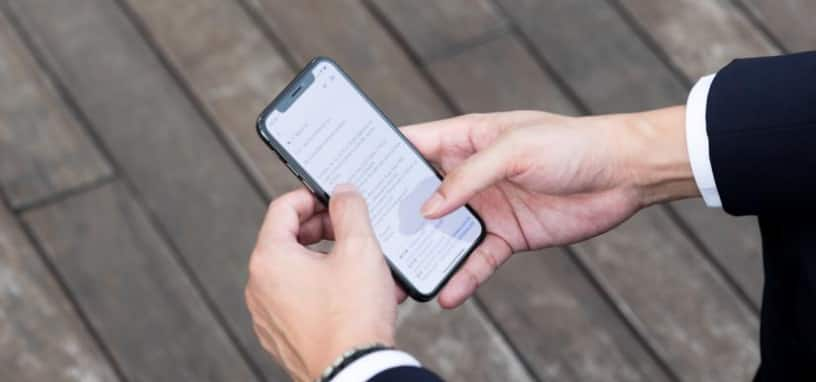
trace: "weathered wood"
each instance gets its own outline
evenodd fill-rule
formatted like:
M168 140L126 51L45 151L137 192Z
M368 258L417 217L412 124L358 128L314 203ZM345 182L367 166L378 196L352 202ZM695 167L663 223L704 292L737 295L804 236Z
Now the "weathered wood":
M553 78L543 72L541 67L510 31L504 18L500 17L491 3L484 0L474 1L460 0L437 3L432 5L394 0L371 1L378 13L382 14L424 64L446 93L453 96L452 101L459 112L487 112L499 110L543 109L564 114L577 114L577 109L566 98ZM427 44L433 44L433 48L428 48Z
M53 88L6 19L0 15L0 90L0 147L0 186L13 208L19 208L110 175L111 168L97 150L56 95Z
M267 193L274 196L295 188L300 184L257 135L255 125L258 114L291 79L294 73L278 53L276 48L254 24L252 20L237 3L214 0L190 2L181 0L131 0L126 3L144 24L153 40L187 83L217 124L230 139L235 151L241 153L242 164L251 170Z
M503 19L495 17L495 9L490 0L452 1L423 2L419 7L416 2L395 0L366 0L371 2L391 16L389 20L405 39L418 56L425 58L431 58L445 55L458 48L466 48L471 44L480 42L483 38L506 31L506 23Z
M698 200L687 200L673 203L674 211L681 216L687 226L702 242L705 247L738 285L751 301L755 308L761 306L764 276L762 266L762 247L759 228L755 217L737 217L731 216L719 209L710 209Z
M453 311L443 310L435 303L420 304L410 301L400 306L400 316L398 322L397 341L400 347L418 357L422 364L437 373L448 381L531 381L535 380L525 371L524 367L506 342L486 318L481 310L471 301Z
M123 186L116 183L68 199L57 204L27 212L24 217L73 292L79 304L120 365L128 380L160 381L208 380L217 381L245 381L254 379L252 374L210 312L167 247Z
M816 28L814 28L814 15L816 15L816 2L809 0L741 0L749 9L770 31L781 43L787 51L806 51L816 49Z
M759 362L757 317L726 286L721 276L708 262L702 261L695 248L658 206L643 211L612 231L589 241L574 246L584 262L634 324L639 326L661 355L682 379L691 380L720 381L751 380Z
M84 327L77 314L20 229L12 214L0 203L0 349L0 381L114 381L118 380L112 368Z
M372 2L394 27L418 57L427 65L428 69L446 93L456 95L452 100L459 112L488 112L500 110L541 109L568 114L577 114L576 109L564 96L555 82L549 77L507 29L505 20L497 15L492 5L486 1L454 1L436 2L434 6L396 0ZM464 94L468 97L457 97Z
M517 254L480 290L479 295L489 307L492 315L542 380L563 381L657 381L670 380L629 329L563 250L554 249L530 254Z
M654 53L649 50L633 30L623 22L618 13L605 2L590 0L559 0L542 2L533 0L497 0L503 10L508 13L535 47L537 51L572 88L593 113L626 112L677 104L685 99L677 95L685 93L684 85L675 79Z
M522 109L545 110L565 114L574 115L578 113L573 104L568 101L552 78L545 74L530 55L512 35L504 35L495 39L444 59L434 61L429 64L429 69L447 93L455 95L452 100L462 112L485 112Z
M306 0L296 2L280 0L246 0L256 11L296 59L304 63L313 56L324 55L334 58L397 125L441 118L450 114L442 103L396 43L360 2L353 0L330 1Z
M597 278L602 278L604 289L614 296L613 300L658 353L679 377L695 379L730 380L734 375L743 376L752 373L758 359L756 348L756 318L747 308L739 303L721 276L714 271L662 210L650 209L639 215L633 222L616 230L618 236L627 238L629 246L610 259L600 258L605 252L597 249L615 245L616 236L604 237L578 247L579 256ZM625 24L615 11L592 1L557 3L502 3L520 23L540 52L577 93L582 100L594 110L643 109L646 102L666 102L684 92L683 87ZM482 74L478 69L465 69L466 65L479 66L473 58L458 59L459 71L449 71L436 79L444 86L457 74L464 76L457 83L474 83L466 92L449 94L456 101L482 97L486 94L505 95L489 86L479 89L480 83L467 77L469 72L504 78L512 71L496 70ZM634 267L613 277L603 276L614 267L651 259L650 267ZM662 291L667 289L695 304L683 305L663 298ZM710 307L706 324L691 320L698 312L694 305ZM653 275L671 270L679 276L666 286ZM615 93L639 81L646 81L650 86L624 92L627 98ZM732 337L717 335L710 328L720 329L726 326L731 330ZM667 248L656 247L651 241L631 238L652 238L656 235ZM687 334L687 339L665 334L665 327L676 328L676 333ZM734 374L716 374L727 363ZM518 86L536 86L532 82L510 81ZM658 316L651 313L657 306L664 313ZM587 32L600 34L598 38L587 38ZM446 19L445 24L456 26L455 19ZM496 99L495 104L503 106L503 101ZM648 220L651 224L637 223Z
M243 290L247 277L247 263L265 207L264 201L220 143L205 121L117 5L107 0L80 0L68 2L53 2L46 0L16 0L9 2L10 8L45 57L48 65L87 117L91 125L107 146L125 175L129 178L140 198L193 271L224 318L225 323L269 379L284 379L283 375L257 343L243 299Z
M726 0L677 0L671 1L631 0L619 0L640 26L656 41L659 48L665 52L677 67L689 78L695 81L702 76L715 72L735 58L750 56L775 54L776 50L772 46L765 38L731 2Z

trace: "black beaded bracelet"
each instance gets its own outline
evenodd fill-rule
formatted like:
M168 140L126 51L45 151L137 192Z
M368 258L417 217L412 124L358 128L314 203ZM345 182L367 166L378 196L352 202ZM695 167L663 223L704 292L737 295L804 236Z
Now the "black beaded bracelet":
M377 351L392 349L392 348L383 344L378 343L360 347L356 347L342 354L328 367L325 370L315 382L328 382L347 366L366 355L370 354Z

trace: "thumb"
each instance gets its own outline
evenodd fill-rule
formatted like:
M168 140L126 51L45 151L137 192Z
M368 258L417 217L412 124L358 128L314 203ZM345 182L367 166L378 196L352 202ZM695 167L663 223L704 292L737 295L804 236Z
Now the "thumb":
M439 187L429 198L423 206L421 212L427 218L433 219L438 218L464 205L479 192L487 188L506 177L508 173L507 165L513 153L512 147L507 140L503 138L484 150L477 152L448 173Z
M349 241L356 242L376 241L370 222L368 208L364 199L352 185L343 184L336 187L329 201L329 214L334 233L336 243L341 244Z

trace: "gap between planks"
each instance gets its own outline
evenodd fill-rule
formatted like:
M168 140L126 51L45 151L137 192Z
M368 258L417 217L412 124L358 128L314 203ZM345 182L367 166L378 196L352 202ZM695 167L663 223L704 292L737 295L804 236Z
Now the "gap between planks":
M99 150L104 159L110 163L114 174L121 174L120 178L127 191L131 194L136 205L145 215L151 225L172 254L174 260L191 283L195 292L202 300L222 331L258 380L266 380L260 368L252 359L236 335L226 323L226 319L217 308L212 298L205 290L201 281L192 270L192 268L172 241L169 234L159 222L158 218L145 205L144 199L133 184L132 180L122 170L120 165L91 124L90 119L84 113L59 76L54 72L26 29L22 27L15 12L7 2L0 4L0 8L20 36L22 42L29 51L40 69L53 83L57 96L63 100L67 110L75 115L78 123L88 135L91 141ZM64 279L58 272L55 265L45 259L42 249L38 242L33 241L36 250L56 278L87 327L111 361L118 376L125 382L125 377L119 364L115 361L111 352L97 332L92 329L86 315L80 308L74 295L70 292ZM23 224L25 234L31 241L34 237L28 226ZM148 41L151 49L155 52L152 42ZM159 54L160 60L164 66L164 58ZM182 91L187 92L186 87L182 87ZM105 185L97 184L95 188ZM198 103L192 102L197 107ZM141 31L137 24L137 30Z
M0 201L11 213L18 226L22 232L24 237L31 245L39 260L43 265L56 283L68 302L71 310L75 312L83 328L87 332L89 336L111 368L117 379L122 382L128 382L119 362L115 359L112 352L98 332L92 325L90 320L79 304L78 300L66 282L65 278L52 261L46 256L45 251L41 244L36 238L29 225L22 221L20 211L16 211L11 208L11 204L6 197L4 193L0 192ZM9 17L7 10L4 5L0 5L0 11ZM14 28L18 27L11 21Z

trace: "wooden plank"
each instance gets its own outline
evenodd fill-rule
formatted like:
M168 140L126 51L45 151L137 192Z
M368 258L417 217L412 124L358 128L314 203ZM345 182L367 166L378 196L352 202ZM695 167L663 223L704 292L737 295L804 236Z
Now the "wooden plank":
M139 0L126 3L144 24L153 40L189 86L212 118L230 139L234 149L241 154L242 164L250 169L269 195L277 195L294 188L300 184L259 138L254 127L258 114L293 77L293 71L281 57L276 48L253 23L251 19L237 3L209 0L192 2L179 0ZM212 28L213 25L230 26L227 28Z
M3 351L0 355L0 379L6 381L114 381L118 380L112 368L88 333L68 300L62 293L58 284L44 266L41 260L24 235L11 213L0 203L0 347Z
M7 90L0 93L0 187L4 192L13 208L21 208L54 195L87 184L111 174L111 168L78 125L71 114L64 107L48 80L40 70L5 17L0 16L0 88Z
M726 286L720 274L707 262L701 260L694 247L661 208L653 207L640 213L615 229L603 235L575 246L579 255L602 285L611 292L613 300L620 305L631 321L643 331L676 373L684 380L727 381L752 379L759 361L758 338L758 322L754 313L734 295L733 291Z
M305 0L296 2L281 0L246 0L267 24L296 59L304 63L313 56L324 55L334 58L397 125L441 118L450 114L405 54L360 2L353 0L331 1Z
M500 110L543 109L566 114L577 114L575 107L566 99L553 79L542 72L541 68L530 55L506 29L506 21L497 15L491 3L485 0L473 1L462 0L438 2L433 6L396 0L374 1L375 6L394 27L419 58L427 64L429 70L448 94L468 94L468 97L453 97L452 101L460 113L488 112Z
M130 1L128 5L146 28L151 38L192 90L223 131L234 136L248 154L245 159L260 169L261 182L267 184L271 195L293 188L296 181L286 170L281 170L277 160L260 142L252 129L247 128L254 120L258 110L282 87L292 74L290 69L280 67L280 59L271 43L263 37L252 21L236 3L211 0L197 2L142 0ZM474 375L502 375L504 380L522 380L521 366L509 355L501 355L454 353L440 354L434 344L456 342L475 348L494 346L497 336L488 322L473 307L453 314L445 314L426 304L403 311L399 332L401 345L433 366L444 364L457 366L456 373L466 369ZM425 91L414 95L418 101L425 102L430 110L438 100ZM401 76L411 81L422 81L414 71ZM447 337L417 336L421 333L447 333ZM392 50L398 54L403 54L391 46L373 46L372 49ZM411 103L397 105L410 115ZM211 25L231 25L227 30L213 29ZM375 84L379 87L392 85L384 82ZM406 97L412 97L410 89L406 89ZM452 379L458 379L457 374L447 374ZM390 44L390 40L377 40Z
M452 100L462 112L485 112L522 109L545 110L571 115L579 114L577 110L564 95L551 77L545 74L530 55L512 35L505 35L444 59L430 62L428 68L448 94L456 95Z
M615 236L597 239L577 247L580 258L598 278L615 266L643 260L651 265L634 267L625 275L603 278L604 289L614 296L613 300L662 358L669 361L670 368L683 379L730 380L735 376L751 375L758 360L755 337L756 317L738 302L723 278L713 270L664 212L658 209L650 209L640 214L629 224L615 230L617 236L628 238L629 247L611 260L602 262L603 249L614 244ZM617 31L629 31L614 9L606 9L596 3L580 2L556 3L502 3L516 18L524 17L521 23L526 29L535 24L533 43L546 53L548 61L592 109L609 110L627 107L638 110L645 106L637 100L643 97L651 102L666 102L682 92L683 85L672 77L655 56L642 45L638 48L637 36L630 31L628 35L616 36ZM454 100L473 98L473 94L503 94L490 87L479 88L479 82L467 77L468 73L479 71L463 69L469 61L473 67L479 61L478 54L474 58L458 58L459 71L450 71L437 79L444 86L457 72L464 76L458 82L476 84L466 91L450 94ZM618 73L609 71L609 67L621 70L626 81L650 81L656 88L639 89L629 98L614 94L622 84ZM706 323L689 319L699 311L661 298L666 290L709 309ZM599 37L587 43L601 52L597 57L581 57L587 45L571 46L570 41L578 41L590 30L604 31L603 38ZM673 284L666 285L654 276L669 269L683 276L672 279ZM657 247L651 242L632 238L660 237L666 248ZM512 71L495 70L484 75L502 78ZM717 335L716 330L726 327L733 336ZM654 67L663 70L634 72L632 66L642 69ZM559 51L548 44L560 44L571 51ZM577 73L575 66L600 71ZM723 364L732 365L731 371L719 374ZM598 80L593 87L589 87L584 76ZM658 255L666 253L684 253L674 258ZM660 317L651 313L657 306L663 313ZM449 25L456 25L455 18L444 20ZM667 334L666 327L674 328L675 332ZM635 43L624 43L630 36ZM471 54L469 50L456 56ZM547 37L539 36L546 31ZM608 51L611 57L603 56Z
M700 77L716 71L735 58L750 56L769 55L778 53L770 43L730 1L722 0L713 1L697 0L653 1L647 0L619 0L636 21L657 43L679 69L689 78L695 81Z
M269 380L284 380L284 374L269 359L256 340L242 296L247 276L247 263L265 208L265 202L221 144L206 122L115 2L103 0L81 0L55 3L47 0L13 0L8 6L45 58L47 64L88 119L91 126L102 139L150 213L189 266L222 316L229 331L234 334Z
M805 51L814 49L816 40L816 30L813 23L816 12L816 2L809 0L741 0L758 20L763 23L788 51Z
M688 200L673 203L674 212L680 215L685 223L702 242L709 251L713 251L713 255L717 262L734 280L751 301L754 308L761 306L764 278L762 263L762 246L758 224L756 217L733 217L721 210L708 208L698 200Z
M553 249L529 254L516 254L478 293L490 309L491 313L542 380L565 381L660 381L671 380L648 353L626 325L600 295L584 274L562 250Z
M419 57L431 58L445 55L458 48L465 48L471 44L477 43L486 37L504 32L507 28L505 20L495 16L495 9L490 0L450 1L426 2L419 6L414 2L395 0L376 0L371 3L384 10L387 15L400 17L389 17L389 21L404 37L406 41ZM449 22L456 22L452 26Z
M417 357L425 365L448 381L532 381L537 380L528 374L521 362L507 343L495 329L475 303L470 301L453 311L443 310L435 303L420 304L409 300L401 306L399 312L397 339L399 346Z
M496 0L501 7L523 31L537 51L572 88L593 113L603 113L636 111L681 103L684 98L677 96L686 92L684 85L671 76L670 72L621 19L617 12L607 4L591 0L560 0L543 2L532 0Z
M27 212L24 217L71 289L94 327L106 343L128 380L223 380L239 381L254 380L253 375L201 299L166 245L149 223L145 215L122 185L117 183L107 185L56 204Z

